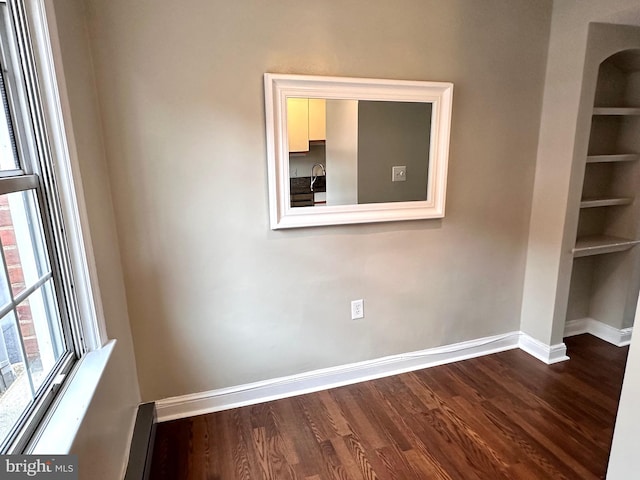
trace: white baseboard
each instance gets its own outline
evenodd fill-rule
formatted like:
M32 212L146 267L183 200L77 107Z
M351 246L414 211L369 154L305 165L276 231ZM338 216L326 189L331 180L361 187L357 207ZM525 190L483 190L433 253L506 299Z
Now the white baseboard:
M516 331L501 335L483 338L435 348L334 367L227 388L163 399L156 402L157 419L161 422L229 409L327 389L402 373L518 348L522 334Z
M163 399L156 401L157 421L162 422L285 398L421 369L504 351L519 348L547 364L568 360L565 343L549 346L522 332L517 331L501 335L483 338L440 347L329 368L242 385Z
M589 333L589 329L588 324L591 319L585 318L580 319L572 320L565 322L564 334L564 338Z
M589 317L567 321L565 325L564 337L568 337L585 333L588 333L619 347L626 346L630 344L633 328L618 329L592 318Z
M563 343L552 345L547 345L532 337L526 334L521 332L519 343L519 348L547 364L552 364L568 360L570 359L566 354L566 345Z

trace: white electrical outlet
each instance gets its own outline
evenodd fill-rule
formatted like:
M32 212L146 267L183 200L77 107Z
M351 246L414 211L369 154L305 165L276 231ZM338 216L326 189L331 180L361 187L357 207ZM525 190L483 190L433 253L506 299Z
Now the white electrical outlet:
M358 299L360 300L353 300L351 303L351 316L352 320L359 319L364 317L364 310L363 299Z

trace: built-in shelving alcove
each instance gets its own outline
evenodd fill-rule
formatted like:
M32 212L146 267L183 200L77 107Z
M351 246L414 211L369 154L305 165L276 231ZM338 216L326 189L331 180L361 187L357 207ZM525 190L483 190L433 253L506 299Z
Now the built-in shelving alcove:
M592 318L618 329L632 326L640 284L640 247L635 247L640 241L640 50L629 50L612 55L600 65L594 103L579 213L567 315L567 320Z

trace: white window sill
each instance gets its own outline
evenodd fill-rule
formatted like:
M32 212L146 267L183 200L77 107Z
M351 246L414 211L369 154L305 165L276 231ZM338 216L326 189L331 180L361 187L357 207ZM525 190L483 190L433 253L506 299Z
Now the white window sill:
M68 454L81 425L117 341L112 340L99 349L89 352L79 361L70 374L71 378L64 383L63 388L51 409L51 413L45 417L43 424L36 432L36 438L29 446L26 453L33 454Z

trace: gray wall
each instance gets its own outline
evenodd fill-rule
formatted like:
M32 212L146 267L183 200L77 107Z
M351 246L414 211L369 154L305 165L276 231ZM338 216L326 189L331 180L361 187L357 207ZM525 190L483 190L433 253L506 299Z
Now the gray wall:
M66 126L73 130L86 204L87 212L108 336L117 339L117 344L70 452L79 455L80 479L103 480L122 478L136 409L140 397L119 252L108 174L105 162L100 120L85 20L84 6L82 0L59 0L54 3L55 8L47 12L55 15L62 53L63 73L67 87L72 124Z
M143 400L197 392L518 330L529 215L552 1L488 0L369 2L362 0L328 0L321 2L192 0L180 3L167 0L87 0L90 35L128 303ZM264 106L262 80L263 72L293 73L445 81L455 84L446 218L441 220L270 231L268 217ZM365 320L350 321L350 300L365 299Z
M358 203L371 203L427 200L427 180L431 124L431 104L408 102L359 101L358 106ZM392 182L392 166L407 166L406 180L402 182Z

